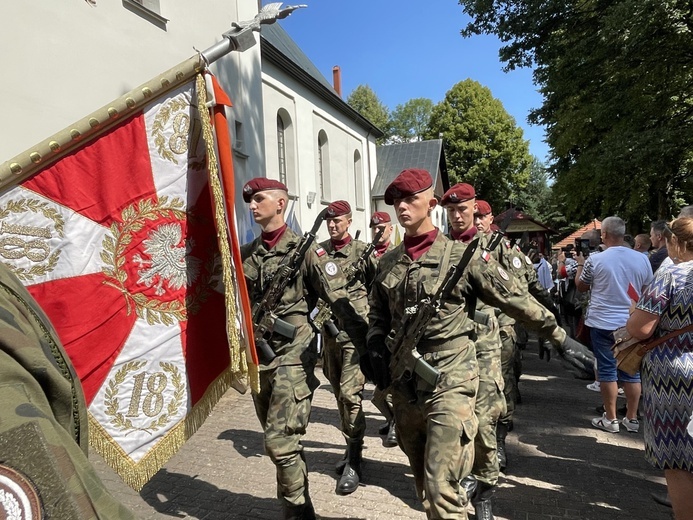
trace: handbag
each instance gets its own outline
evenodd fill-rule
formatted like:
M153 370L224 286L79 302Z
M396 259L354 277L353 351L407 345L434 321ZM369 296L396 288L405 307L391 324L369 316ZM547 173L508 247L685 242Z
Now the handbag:
M626 330L625 326L618 328L613 334L615 342L612 347L612 351L617 363L617 368L631 375L635 375L639 371L643 358L647 352L655 348L669 339L684 333L693 331L693 324L687 327L673 331L659 338L641 340L631 337Z

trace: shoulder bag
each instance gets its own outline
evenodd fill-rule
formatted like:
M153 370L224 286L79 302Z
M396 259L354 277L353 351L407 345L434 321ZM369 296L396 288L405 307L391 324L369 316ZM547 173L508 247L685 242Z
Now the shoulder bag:
M655 348L669 339L684 333L693 332L693 325L684 328L673 331L661 337L653 339L639 340L630 336L626 330L625 326L618 329L613 333L615 342L612 348L612 352L617 362L617 368L631 375L635 375L640 370L640 366L643 358L647 352Z

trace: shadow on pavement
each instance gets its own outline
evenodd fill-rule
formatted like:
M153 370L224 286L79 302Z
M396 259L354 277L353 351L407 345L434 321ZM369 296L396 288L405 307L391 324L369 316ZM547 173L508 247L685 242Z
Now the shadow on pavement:
M209 520L245 519L249 518L276 518L280 517L279 502L275 499L261 498L245 494L233 493L194 477L162 469L145 485L140 494L145 501L158 512L176 518L195 518Z
M265 455L264 446L263 434L257 431L240 429L229 429L220 433L217 438L221 440L228 440L232 442L233 446L239 454L246 458L257 457L261 457Z

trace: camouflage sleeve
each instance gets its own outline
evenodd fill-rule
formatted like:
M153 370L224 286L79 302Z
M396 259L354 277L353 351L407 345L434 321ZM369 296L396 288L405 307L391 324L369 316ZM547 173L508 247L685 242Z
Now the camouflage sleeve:
M367 338L379 336L387 337L391 330L391 315L387 299L384 295L381 285L377 281L380 275L381 262L377 264L374 279L375 281L371 287L369 295L368 333Z
M500 308L502 312L526 325L530 329L549 339L556 345L562 344L565 338L565 331L557 326L554 316L532 296L528 292L516 278L510 274L497 262L492 258L485 259L478 257L470 263L467 273L467 278L470 285L479 298L488 304Z
M70 362L47 320L27 291L14 282L3 267L0 271L0 408L0 451L2 458L0 465L0 490L9 501L11 492L17 506L27 508L20 517L29 519L28 509L37 508L33 512L36 518L115 519L129 519L135 516L112 497L99 479L86 454L87 442L86 409L80 385ZM9 480L11 486L3 487Z
M346 289L347 281L338 264L328 257L321 257L315 254L315 251L309 251L305 264L308 274L309 285L315 290L320 298L330 304L333 314L339 318L340 323L359 353L365 352L365 340L368 327L366 321L359 313L353 304Z

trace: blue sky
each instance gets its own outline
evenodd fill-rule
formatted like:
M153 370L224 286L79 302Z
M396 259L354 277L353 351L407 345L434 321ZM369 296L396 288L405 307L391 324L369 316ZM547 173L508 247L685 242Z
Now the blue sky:
M499 39L488 36L477 36L465 39L459 33L469 20L455 0L347 0L300 0L309 6L305 9L299 9L280 23L327 79L332 83L332 67L339 64L342 76L342 92L345 99L359 84L368 84L390 110L412 98L426 97L438 104L453 85L467 78L473 79L490 89L494 97L500 100L523 130L525 139L530 140L530 153L545 161L548 149L544 141L543 127L528 125L527 118L529 111L540 106L542 99L532 82L531 70L525 69L504 73L498 57Z

